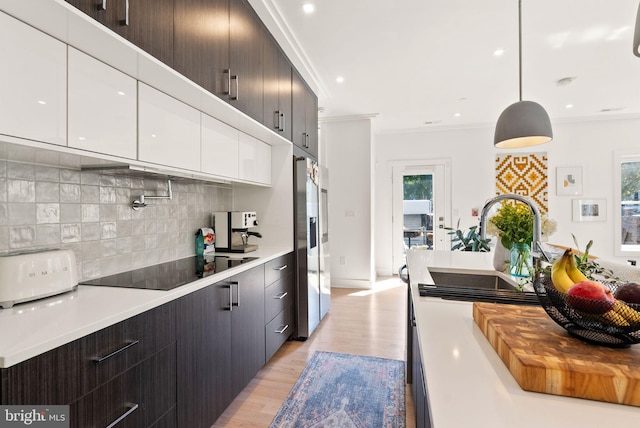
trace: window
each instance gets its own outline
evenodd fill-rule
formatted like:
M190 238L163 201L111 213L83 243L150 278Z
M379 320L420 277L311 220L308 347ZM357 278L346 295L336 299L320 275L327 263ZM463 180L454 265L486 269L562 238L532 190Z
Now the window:
M623 154L617 153L615 157L615 170L614 174L616 189L616 202L614 214L615 218L616 236L615 245L615 254L619 256L640 255L640 155L636 154Z

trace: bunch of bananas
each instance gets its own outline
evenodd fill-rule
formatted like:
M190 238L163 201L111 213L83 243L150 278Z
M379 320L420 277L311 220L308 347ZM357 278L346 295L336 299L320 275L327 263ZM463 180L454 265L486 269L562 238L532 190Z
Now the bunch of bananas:
M575 284L580 282L589 280L580 270L577 266L571 249L567 249L560 258L559 258L552 264L551 273L551 279L554 287L559 291L566 293ZM626 327L640 324L640 314L621 301L615 300L612 309L598 316L617 326Z
M553 263L551 270L551 277L554 287L560 291L566 293L570 287L576 283L589 280L578 268L571 249L567 249L562 256Z

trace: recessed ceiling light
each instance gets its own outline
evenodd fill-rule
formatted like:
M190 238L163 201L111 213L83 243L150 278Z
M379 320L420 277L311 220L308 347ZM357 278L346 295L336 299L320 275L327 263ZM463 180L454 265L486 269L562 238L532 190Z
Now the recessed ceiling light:
M504 53L505 52L504 49L496 49L493 54L495 56L502 56Z
M310 3L307 3L303 4L303 10L305 13L310 14L314 12L315 11L315 7L314 4Z
M126 93L122 91L118 91L117 94L122 96L126 95Z
M339 75L336 79L336 82L339 83L343 83L344 81L344 77L340 76Z
M46 105L46 102L42 100L37 101L37 103L41 105Z
M573 104L568 104L564 107L568 109L569 109L573 108Z
M455 117L459 117L462 115L459 113L455 113L454 115Z
M571 84L576 78L575 76L571 76L569 77L565 77L560 79L556 81L556 85L559 86L565 86Z

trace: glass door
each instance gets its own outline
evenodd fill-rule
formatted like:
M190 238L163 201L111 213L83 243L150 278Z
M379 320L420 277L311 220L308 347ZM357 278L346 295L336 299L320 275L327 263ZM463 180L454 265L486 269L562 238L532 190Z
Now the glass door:
M397 268L405 264L405 256L408 249L418 245L431 250L441 250L449 248L449 238L444 227L450 217L450 195L449 162L445 160L426 161L422 164L399 165L393 167L393 264Z

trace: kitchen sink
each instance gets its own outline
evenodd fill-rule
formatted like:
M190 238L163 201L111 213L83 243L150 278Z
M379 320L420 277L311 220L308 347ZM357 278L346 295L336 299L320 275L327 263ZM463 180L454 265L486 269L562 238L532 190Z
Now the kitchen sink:
M537 295L533 292L521 291L517 289L515 285L506 279L491 273L486 274L430 271L434 284L418 284L419 295L429 297L437 297L447 300L476 301L509 304L532 305L540 305Z
M438 272L430 271L433 281L437 285L459 286L484 289L509 290L514 290L517 288L505 279L496 275L488 274L457 273L451 272Z

